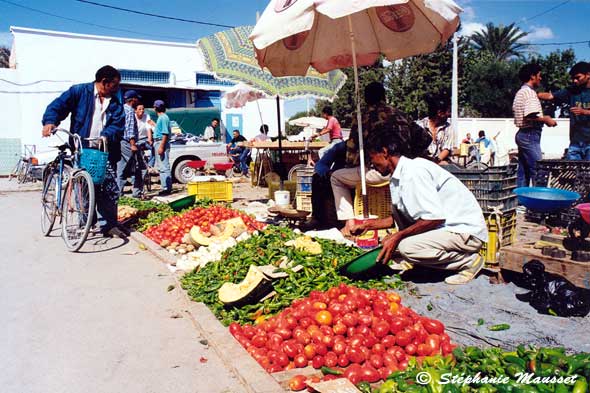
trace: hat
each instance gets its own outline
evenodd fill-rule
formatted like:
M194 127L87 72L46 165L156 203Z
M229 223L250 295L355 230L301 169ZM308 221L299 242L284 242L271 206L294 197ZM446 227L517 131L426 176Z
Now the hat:
M124 99L127 100L134 98L141 99L142 97L134 90L129 90L124 93Z
M154 107L164 107L165 109L165 105L164 101L160 100L155 100L154 103Z

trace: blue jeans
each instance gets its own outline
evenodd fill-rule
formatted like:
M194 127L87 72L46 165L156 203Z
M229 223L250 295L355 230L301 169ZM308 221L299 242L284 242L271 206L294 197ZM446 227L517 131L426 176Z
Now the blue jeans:
M166 143L163 155L157 154L162 141L154 141L154 148L156 160L156 166L160 173L160 179L162 191L172 191L172 184L171 171L169 159L170 148L170 144Z
M242 152L239 157L240 161L240 167L242 174L247 175L249 171L248 164L247 166L248 158L251 153L250 149L246 148L242 151Z
M119 191L116 174L114 169L115 164L107 162L106 174L103 183L95 186L95 196L97 216L98 223L102 232L106 232L117 225L117 205L119 197Z
M137 161L137 152L132 152L130 143L124 140L121 143L121 158L117 165L117 178L119 190L119 195L122 196L125 185L129 176L132 176L133 185L133 189L132 193L133 197L140 197L143 190L143 178L141 168Z
M567 160L585 160L590 161L590 143L580 142L573 142L569 145L567 156Z
M531 129L520 129L516 135L515 140L518 147L518 158L517 187L528 187L532 181L534 186L536 174L536 162L542 159L542 153L540 144L541 136L541 130Z

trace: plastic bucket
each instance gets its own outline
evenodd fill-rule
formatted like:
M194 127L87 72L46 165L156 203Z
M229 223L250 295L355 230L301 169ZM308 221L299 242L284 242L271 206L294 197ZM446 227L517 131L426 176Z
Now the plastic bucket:
M356 242L358 247L365 248L376 248L379 244L378 230L370 230L360 236L358 236ZM358 216L354 218L355 225L359 225L364 223L369 220L378 218L374 215L371 215L367 218L362 216Z
M288 191L275 191L274 196L275 201L278 206L280 206L284 207L289 206L290 202L290 192Z

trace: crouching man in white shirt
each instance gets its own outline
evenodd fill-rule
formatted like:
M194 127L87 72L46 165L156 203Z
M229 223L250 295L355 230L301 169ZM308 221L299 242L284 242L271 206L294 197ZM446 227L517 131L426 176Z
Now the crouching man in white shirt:
M391 175L390 186L394 214L388 218L372 220L352 228L355 235L370 229L383 229L390 228L397 224L398 232L389 235L383 239L383 248L377 260L386 264L392 257L397 263L391 267L399 269L407 269L414 265L421 265L459 272L445 279L448 284L464 284L473 279L483 267L484 260L478 253L489 237L482 211L473 194L454 175L432 162L421 158L411 159L405 157L402 145L393 134L385 129L370 135L366 145L371 161L372 166L384 176Z

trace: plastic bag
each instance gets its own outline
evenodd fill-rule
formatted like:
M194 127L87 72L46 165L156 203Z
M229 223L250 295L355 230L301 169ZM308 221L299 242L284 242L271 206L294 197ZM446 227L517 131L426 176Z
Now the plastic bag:
M539 260L531 260L523 266L524 280L524 284L530 292L516 295L517 299L527 302L540 313L554 315L564 317L585 317L590 311L590 296L589 291L577 287L563 277L545 272L545 267Z

